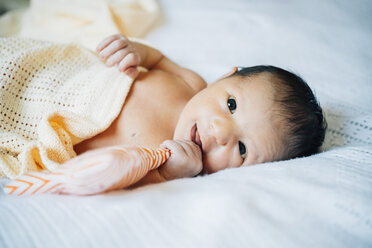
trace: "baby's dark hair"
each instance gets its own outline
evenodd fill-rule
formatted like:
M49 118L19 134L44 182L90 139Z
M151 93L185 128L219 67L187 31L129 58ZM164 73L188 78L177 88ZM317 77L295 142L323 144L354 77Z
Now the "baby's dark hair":
M274 66L264 65L240 68L232 76L250 77L264 73L268 76L270 82L274 90L274 102L276 106L275 110L284 122L281 128L285 133L283 143L285 147L282 155L280 159L288 159L292 158L312 155L318 152L324 140L327 123L324 117L323 112L316 98L308 84L300 77L288 71Z

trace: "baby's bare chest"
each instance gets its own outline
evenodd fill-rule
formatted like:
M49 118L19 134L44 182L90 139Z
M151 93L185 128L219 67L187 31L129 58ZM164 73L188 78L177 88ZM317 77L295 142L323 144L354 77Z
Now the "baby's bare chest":
M128 95L120 114L110 126L108 129L90 139L86 140L79 144L74 146L76 152L79 154L85 151L102 147L114 145L131 145L136 146L143 145L156 147L166 139L172 139L179 115L185 105L194 93L186 83L181 79L173 75L160 71L152 71L139 76L139 77L133 85Z

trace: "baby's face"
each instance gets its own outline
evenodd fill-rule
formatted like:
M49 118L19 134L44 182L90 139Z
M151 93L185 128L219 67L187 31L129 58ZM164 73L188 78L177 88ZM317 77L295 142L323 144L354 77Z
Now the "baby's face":
M174 139L184 139L191 140L201 146L203 158L203 173L212 173L227 168L239 167L243 165L249 165L276 160L280 157L281 149L281 139L272 121L273 109L274 102L273 101L274 91L267 81L267 76L263 75L258 75L245 79L237 76L222 79L211 85L197 94L187 103L180 116L174 134Z

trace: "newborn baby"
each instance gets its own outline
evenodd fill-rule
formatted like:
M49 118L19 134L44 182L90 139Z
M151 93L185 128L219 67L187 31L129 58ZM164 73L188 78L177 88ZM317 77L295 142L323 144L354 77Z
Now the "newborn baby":
M163 165L147 174L138 184L139 185L211 173L227 168L233 168L309 155L316 153L324 140L326 125L321 109L308 85L299 77L285 70L272 66L257 66L239 69L235 68L214 83L207 86L206 82L194 72L179 66L165 57L162 53L155 49L136 42L132 42L122 35L113 35L103 40L97 47L97 51L102 59L106 61L107 66L117 66L119 70L136 79L118 116L107 130L74 146L75 151L78 155L86 151L98 148L117 145L160 147L168 148L171 152L171 156ZM146 67L147 71L138 70L138 67Z

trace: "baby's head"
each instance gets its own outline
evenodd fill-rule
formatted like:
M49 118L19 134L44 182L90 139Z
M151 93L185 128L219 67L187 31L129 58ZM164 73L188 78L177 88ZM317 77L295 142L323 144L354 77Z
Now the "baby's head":
M298 76L285 70L272 66L255 66L233 71L223 78L212 84L194 96L187 104L181 114L175 131L174 138L180 138L189 139L200 145L203 155L204 173L212 173L225 168L237 167L265 162L283 160L292 158L312 155L318 151L324 139L326 127L326 122L323 116L322 110L309 86Z

